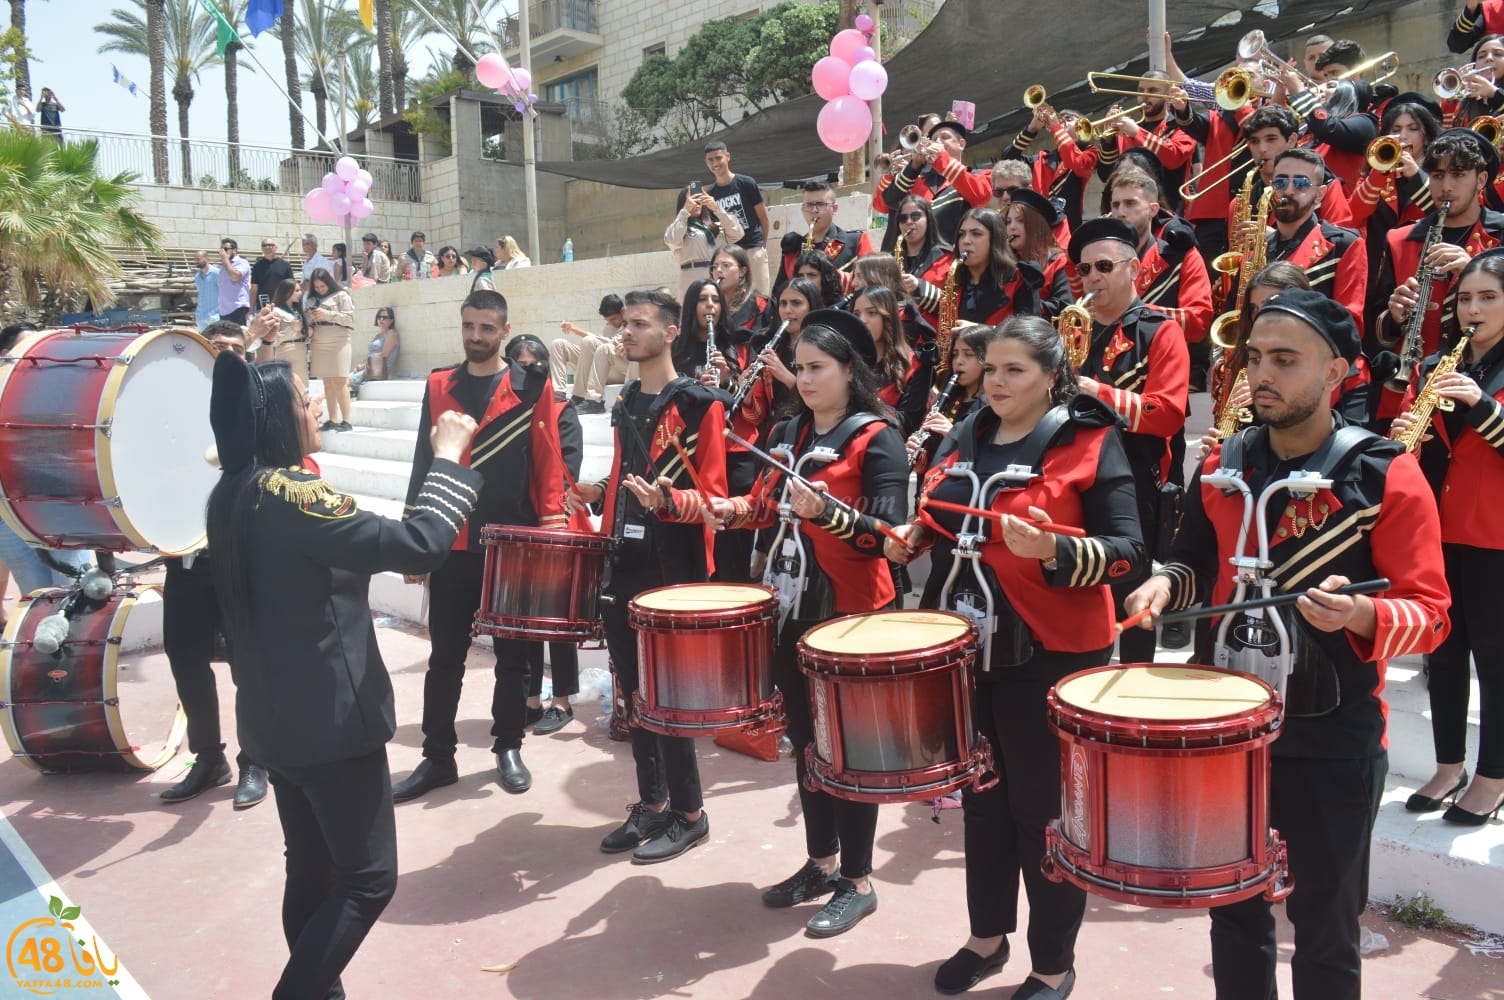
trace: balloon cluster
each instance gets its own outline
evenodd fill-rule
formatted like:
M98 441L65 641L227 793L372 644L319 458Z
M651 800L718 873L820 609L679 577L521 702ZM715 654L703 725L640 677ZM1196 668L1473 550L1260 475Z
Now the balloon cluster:
M512 68L504 57L495 53L487 53L479 58L475 69L476 77L482 85L494 89L513 102L515 108L519 113L527 111L528 107L537 102L537 95L530 92L532 81L530 73L526 68Z
M338 159L333 171L325 174L320 187L310 191L305 195L304 206L307 214L314 223L342 223L346 216L354 220L364 219L374 212L374 205L368 196L373 180L372 175L350 157L346 156Z
M876 25L867 13L856 16L856 28L839 31L830 42L830 55L817 61L812 70L813 89L827 102L817 117L817 131L822 143L835 152L848 153L861 148L871 135L873 126L871 109L867 103L880 97L887 88L888 76L869 42Z

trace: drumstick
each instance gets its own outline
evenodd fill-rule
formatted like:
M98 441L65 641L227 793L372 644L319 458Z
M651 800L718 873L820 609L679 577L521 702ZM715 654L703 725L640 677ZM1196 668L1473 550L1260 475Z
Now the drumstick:
M1293 605L1306 594L1303 590L1299 592L1262 597L1245 601L1165 613L1157 616L1144 609L1116 624L1116 631L1120 633L1149 620L1159 624L1193 620L1262 608ZM1351 596L1384 591L1390 589L1392 583L1386 577L1349 584L1326 593Z
M570 489L578 493L578 484L574 477L570 474L567 463L564 458L561 446L556 436L547 435L547 426L545 422L540 420L537 425L539 429L545 432L544 436L548 440L555 455L559 460L567 483Z
M921 506L932 506L940 510L986 518L997 519L1001 524L1002 513L939 500L926 496L921 502ZM1041 530L1071 537L1086 537L1087 533L1083 528L1046 521L1042 522L1019 518L1032 526Z
M709 499L696 470L678 437L670 438L672 445L682 460L696 491L699 495L702 503L706 510L710 509Z
M751 454L775 470L796 481L812 491L819 492L811 481L800 475L791 468L778 461L775 457L737 435L729 427L724 429L725 436L733 442L742 446ZM874 517L873 522L884 536L909 550L913 548L902 536L880 520ZM849 505L826 493L827 501L839 507L857 513Z

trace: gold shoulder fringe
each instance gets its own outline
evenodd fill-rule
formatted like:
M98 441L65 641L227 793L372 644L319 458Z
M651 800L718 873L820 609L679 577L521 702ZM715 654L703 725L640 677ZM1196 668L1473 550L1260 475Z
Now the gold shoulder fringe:
M287 469L279 469L263 474L259 481L261 490L300 507L306 507L314 503L327 500L340 494L322 478L301 479L293 477L312 475L301 468L294 467Z

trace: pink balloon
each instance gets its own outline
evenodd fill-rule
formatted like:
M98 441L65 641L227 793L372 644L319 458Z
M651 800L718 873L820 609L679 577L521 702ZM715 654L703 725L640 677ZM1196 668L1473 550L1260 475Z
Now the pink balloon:
M849 95L834 99L825 105L817 117L817 132L823 144L837 153L848 153L860 148L866 143L871 134L873 126L871 110L864 100Z
M869 46L864 46L858 49L852 61L852 65L855 66L867 62L875 61L877 57L874 49Z
M475 70L478 81L486 87L499 90L505 87L509 79L509 66L506 60L502 55L495 53L487 53L479 58Z
M888 75L882 64L876 61L866 61L858 64L850 69L850 91L852 95L866 101L875 100L885 92L888 82Z
M812 69L812 80L813 88L824 100L832 100L850 93L848 80L853 70L851 66L843 60L832 56L827 56L817 61Z
M329 172L324 175L321 185L321 189L331 194L341 191L345 187L345 183L336 173Z
M363 219L374 213L374 206L369 198L362 198L352 204L350 212L354 219L359 220Z
M512 71L512 76L515 81L516 91L521 94L525 94L530 91L532 83L531 73L526 69L518 67Z
M304 204L305 210L311 221L318 223L328 223L333 221L334 217L328 203L329 193L322 188L317 188L308 192L305 196Z
M358 162L351 157L343 156L336 161L334 172L340 179L347 182L356 178L360 169Z
M372 187L374 183L372 174L367 170L363 168L358 171L357 180L365 184L368 190Z
M344 192L354 201L364 198L370 190L370 185L357 177L357 179L348 183L344 188Z
M876 25L870 15L866 13L859 13L855 19L855 26L857 30L865 34L871 33Z
M849 64L853 65L857 62L856 55L857 51L866 47L866 38L861 32L854 29L845 29L834 36L830 44L830 55L843 60Z
M339 218L350 213L351 201L348 195L341 193L329 195L328 201L328 205L334 217Z

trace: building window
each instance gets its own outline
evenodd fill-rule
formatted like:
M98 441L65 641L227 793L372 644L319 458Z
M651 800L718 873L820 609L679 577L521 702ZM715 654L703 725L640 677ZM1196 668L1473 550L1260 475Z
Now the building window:
M643 53L644 59L657 55L666 57L666 43L660 43L644 48Z
M546 84L546 101L564 105L570 118L576 123L594 125L597 119L597 98L598 72L596 67L557 81Z

